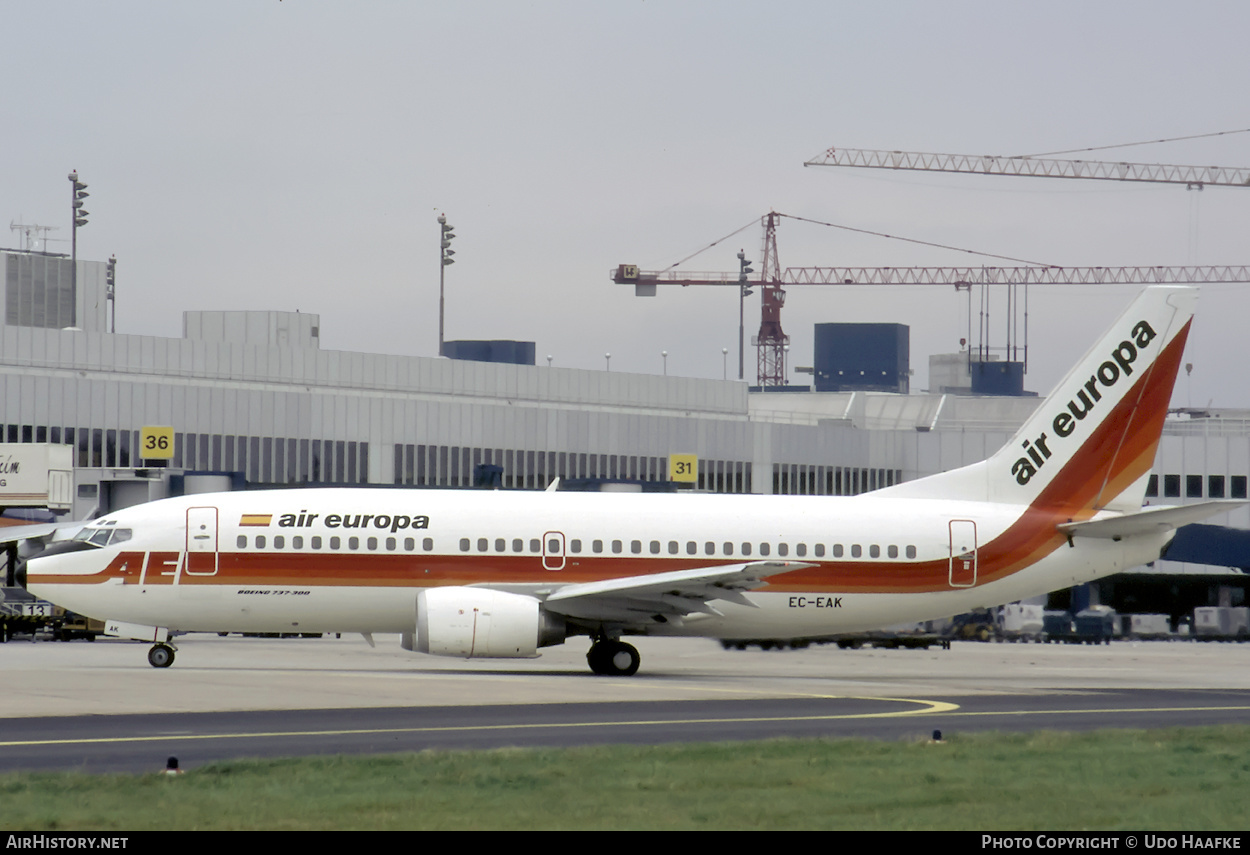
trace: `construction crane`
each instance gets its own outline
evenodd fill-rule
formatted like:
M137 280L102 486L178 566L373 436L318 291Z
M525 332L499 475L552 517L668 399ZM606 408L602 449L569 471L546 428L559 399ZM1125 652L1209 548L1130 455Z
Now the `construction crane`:
M778 386L786 383L785 364L789 339L782 329L780 316L785 297L776 243L776 227L782 214L770 212L760 220L764 230L763 259L759 279L749 279L747 275L753 271L744 253L739 252L740 268L737 274L707 273L684 273L676 271L640 271L637 265L621 264L609 273L616 284L634 284L636 296L656 296L656 285L698 285L735 286L739 288L740 310L744 298L752 293L750 287L759 286L761 290L761 319L759 331L751 340L757 351L757 378L760 386ZM739 346L739 379L744 379L742 319L740 313Z
M776 245L776 225L785 214L771 212L760 219L764 230L764 259L757 279L739 273L640 270L636 265L622 264L609 272L614 283L635 285L635 296L655 296L659 285L739 287L740 300L753 286L762 288L761 327L751 343L757 347L757 381L759 386L778 386L786 383L785 363L789 338L782 330L780 315L786 295L782 285L919 285L944 284L966 289L973 285L1081 284L1086 285L1137 284L1250 283L1250 265L1195 266L1089 266L1065 267L1058 266L860 267L779 267ZM741 352L739 379L743 379Z
M761 329L751 342L758 348L758 384L765 387L785 384L785 359L789 337L781 330L780 311L784 304L784 284L952 284L966 288L973 284L1068 284L1250 282L1247 266L1199 267L1056 267L1052 266L863 268L835 267L788 268L782 273L777 262L776 227L780 215L772 211L764 217L764 263L760 278L752 283L743 274L685 273L674 271L643 272L634 265L620 265L611 273L614 282L635 285L636 296L654 296L657 285L738 285L741 298L753 283L762 286ZM1092 179L1179 184L1200 190L1205 186L1250 186L1250 168L1236 168L1073 160L1026 156L1005 157L856 149L831 147L804 166L833 166L1076 179ZM741 333L739 379L742 375Z
M1250 187L1250 168L1243 168L1071 160L1024 156L1008 157L1000 156L945 154L830 147L822 154L806 162L803 166L832 166L1022 176L1051 178L1115 180L1120 181L1183 184L1188 187L1219 186Z

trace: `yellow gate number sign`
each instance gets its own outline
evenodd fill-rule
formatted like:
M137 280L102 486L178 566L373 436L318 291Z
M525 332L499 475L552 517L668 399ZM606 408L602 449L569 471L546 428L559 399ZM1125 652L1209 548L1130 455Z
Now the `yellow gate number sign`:
M698 478L698 459L696 454L670 454L669 470L670 480L676 482L696 483Z
M144 426L140 432L140 456L145 459L172 459L174 452L174 427L152 426Z

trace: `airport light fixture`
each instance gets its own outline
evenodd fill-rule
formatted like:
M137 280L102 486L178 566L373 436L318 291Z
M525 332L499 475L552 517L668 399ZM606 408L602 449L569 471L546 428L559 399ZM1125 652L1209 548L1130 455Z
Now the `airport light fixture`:
M106 269L106 299L109 303L111 307L110 333L115 333L115 300L116 268L117 260L114 254L109 260Z
M753 271L752 262L746 259L744 251L740 250L737 255L740 265L739 281L740 301L740 318L738 335L739 343L739 380L744 380L744 299L753 293L749 286L747 275Z
M454 263L455 251L450 248L451 242L456 236L453 231L454 227L448 224L445 215L440 214L437 219L440 226L440 279L438 355L443 357L444 345L445 277L446 267Z
M78 228L87 224L89 212L83 209L83 199L87 198L90 194L86 192L87 185L79 181L77 170L70 172L67 176L72 185L71 196L72 229L71 274L71 290L76 296L76 233Z

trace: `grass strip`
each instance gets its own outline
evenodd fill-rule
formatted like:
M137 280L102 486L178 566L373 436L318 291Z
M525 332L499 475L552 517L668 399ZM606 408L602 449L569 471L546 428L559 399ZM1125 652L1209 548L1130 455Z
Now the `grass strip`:
M777 740L760 742L421 753L365 757L343 756L216 763L173 777L157 773L134 776L28 772L0 776L0 828L7 830L177 830L602 829L1120 830L1233 830L1246 828L1245 794L1250 778L1250 725L1142 731L983 733L956 736L940 744L859 740Z

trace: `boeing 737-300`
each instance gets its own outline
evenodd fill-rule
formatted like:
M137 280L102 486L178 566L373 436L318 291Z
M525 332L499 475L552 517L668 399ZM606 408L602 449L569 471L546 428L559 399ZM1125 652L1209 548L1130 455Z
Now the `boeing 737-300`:
M633 635L695 636L726 639L822 637L957 614L1075 585L1159 558L1178 527L1242 503L1222 502L1142 509L1143 499L1198 296L1193 287L1158 286L1146 288L1002 449L986 461L852 497L325 488L255 491L172 498L122 510L88 523L72 541L55 543L25 566L24 583L35 595L107 623L112 634L151 641L149 662L163 668L174 661L174 635L191 632L400 633L406 649L442 656L522 658L577 635L589 636L588 664L596 674L631 675L639 668L639 652L621 638Z

